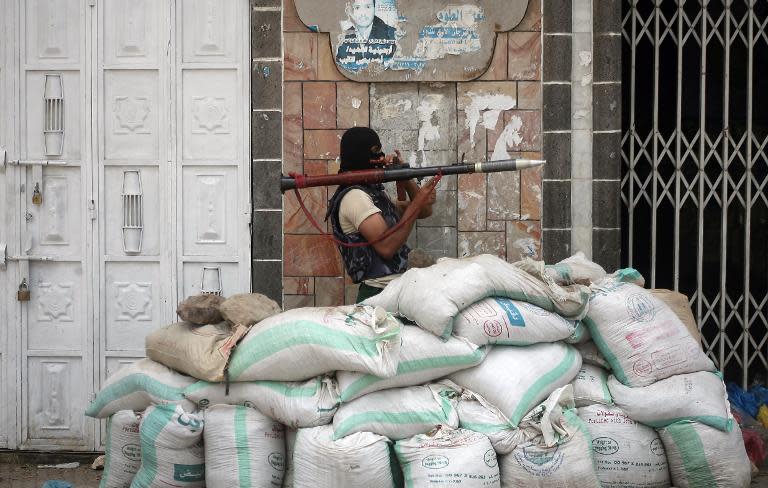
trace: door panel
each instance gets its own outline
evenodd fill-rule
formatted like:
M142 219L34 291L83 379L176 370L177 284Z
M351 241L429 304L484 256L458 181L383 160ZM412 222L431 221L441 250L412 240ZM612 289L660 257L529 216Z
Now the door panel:
M95 102L100 109L98 169L100 245L98 255L100 294L98 330L99 340L99 368L97 389L117 369L144 356L145 336L172 319L171 303L175 303L172 280L174 241L172 218L173 191L169 191L168 131L170 110L169 77L171 60L169 2L144 0L120 1L104 1L98 16L98 27L103 45L99 52L99 66ZM104 444L106 431L102 422L98 442Z
M82 377L86 376L82 357L46 355L47 356L31 356L27 358L28 398L26 411L27 417L27 433L26 437L28 445L44 445L48 448L63 447L72 447L89 448L80 442L88 436L84 427L91 422L84 417L82 407L83 391L88 392L88 384L83 383Z
M84 3L78 0L26 0L21 4L26 6L26 41L25 58L27 63L31 65L41 63L47 66L66 64L77 64L81 59L80 54L83 29L82 28L83 17L85 13L82 8Z
M153 70L142 69L138 70L115 69L104 71L104 93L103 97L105 160L110 161L130 160L149 161L157 161L160 155L159 124L162 107L159 95L159 73L157 69Z
M184 255L231 256L237 256L237 235L239 230L238 214L237 167L227 166L210 167L186 166L183 171L183 221L184 225L183 246Z
M242 251L249 241L249 178L248 121L250 117L248 75L249 55L247 2L231 2L216 0L197 0L176 3L181 15L177 20L177 38L182 46L178 55L176 76L181 84L181 97L176 108L176 116L180 122L178 148L181 163L177 168L179 229L178 266L182 280L179 284L179 295L186 296L200 292L226 294L250 288L248 253Z

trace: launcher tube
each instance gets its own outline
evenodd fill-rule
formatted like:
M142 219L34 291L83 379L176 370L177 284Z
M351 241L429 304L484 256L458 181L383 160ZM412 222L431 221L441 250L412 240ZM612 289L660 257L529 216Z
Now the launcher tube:
M438 174L446 175L516 171L545 164L545 160L519 159L509 159L511 160L487 161L478 163L428 167L421 167L413 168L406 165L396 165L381 169L351 171L330 175L308 176L281 176L281 192L297 188L305 188L322 186L368 184L407 180L415 178L419 179L434 176Z

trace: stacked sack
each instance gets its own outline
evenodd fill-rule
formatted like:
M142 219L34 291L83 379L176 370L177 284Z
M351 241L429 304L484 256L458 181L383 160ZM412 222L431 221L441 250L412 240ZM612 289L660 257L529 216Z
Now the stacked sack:
M281 312L261 295L240 295L224 300L197 297L179 308L183 323L158 330L147 338L147 358L113 374L86 413L109 421L104 487L206 486L213 487L428 487L437 486L484 487L555 486L649 488L676 486L718 486L724 470L715 463L729 461L729 479L739 481L741 457L735 449L730 411L719 409L721 381L697 345L694 349L677 330L666 306L647 299L643 288L632 284L632 310L622 319L619 300L605 300L639 277L627 270L607 277L603 269L579 254L549 267L529 259L511 264L489 254L465 259L443 259L428 268L412 268L376 296L354 306L304 308ZM676 378L695 384L696 404L668 397L681 385L663 382ZM648 317L647 304L656 307L661 326L647 320L637 336L626 330L633 316ZM652 347L641 348L649 336L654 345L677 345L681 355L669 360ZM707 447L721 433L728 437L691 462L692 443ZM646 405L651 395L667 397L656 405ZM734 451L713 457L717 449ZM660 367L673 373L666 376L656 371Z
M674 309L665 303L664 296L643 288L643 278L634 269L621 270L593 284L588 314L584 321L596 346L611 374L603 385L604 369L585 374L588 379L579 381L584 385L590 378L601 385L598 391L607 386L608 395L598 401L599 394L590 394L594 403L579 411L592 435L598 471L603 486L623 486L658 487L673 485L677 487L744 487L750 484L750 464L745 451L740 430L731 414L722 378Z

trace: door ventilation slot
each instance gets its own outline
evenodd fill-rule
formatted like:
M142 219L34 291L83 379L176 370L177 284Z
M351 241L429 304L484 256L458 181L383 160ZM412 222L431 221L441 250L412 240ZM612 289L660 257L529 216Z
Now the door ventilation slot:
M218 295L222 296L222 284L221 271L220 267L210 267L204 266L202 270L201 283L200 289L202 294Z
M140 171L133 170L131 171L125 171L123 175L122 197L123 205L123 246L125 254L140 254L142 246L144 224L143 215L143 195Z
M45 74L44 103L45 110L44 117L44 134L45 154L48 156L61 156L63 153L64 133L63 94L63 88L61 75L57 74Z

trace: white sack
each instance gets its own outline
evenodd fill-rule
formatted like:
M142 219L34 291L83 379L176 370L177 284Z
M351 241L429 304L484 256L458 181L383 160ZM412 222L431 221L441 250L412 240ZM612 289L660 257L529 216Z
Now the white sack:
M329 488L391 488L395 486L390 459L389 442L387 438L370 432L359 432L334 441L332 426L323 426L313 428L298 430L295 443L293 459L294 480L292 485L296 487Z
M286 447L285 470L283 482L283 488L294 488L294 456L295 446L298 430L297 428L286 427L285 436Z
M581 367L581 357L573 347L562 343L543 343L525 347L506 346L493 348L482 363L476 367L454 373L448 377L458 385L478 394L500 410L509 420L516 427L525 414L555 390L571 382Z
M141 453L139 429L141 415L129 410L124 410L116 413L107 420L107 443L105 451L105 461L103 474L99 488L128 488L139 469L141 460Z
M281 488L285 466L285 430L283 426L254 409L243 406L225 405L216 405L205 411L204 443L206 470L205 480L207 488Z
M605 405L611 405L613 401L607 384L608 374L603 368L589 364L582 364L581 368L572 383L575 403L576 407L581 407L597 403Z
M608 380L608 386L616 404L624 410L630 418L655 428L661 428L681 420L693 420L724 431L730 431L733 421L730 415L726 389L724 383L718 375L711 372L694 373L677 375L659 381L649 386L632 388L622 384L612 375Z
M131 485L131 488L165 488L169 487L190 488L205 487L205 471L203 441L203 433L204 421L202 415L186 413L179 405L164 404L150 407L144 412L140 426L141 450L141 466Z
M395 374L399 355L401 323L382 309L362 306L342 306L293 309L265 319L252 328L233 353L229 366L230 381L272 380L277 381L301 381L338 370L355 371L388 377Z
M520 422L519 433L522 438L510 454L500 457L501 486L505 488L547 488L551 487L578 488L600 488L594 464L591 446L591 439L585 424L578 416L574 406L571 386L567 385L554 391L545 401L536 407Z
M619 381L628 386L647 386L657 381L674 375L702 371L715 371L714 365L688 331L685 326L671 309L649 291L631 283L612 277L592 286L593 293L590 300L588 317L584 319L590 330L593 340L611 366L613 373ZM630 270L623 270L627 275Z
M490 344L524 346L544 342L554 342L567 339L576 332L578 322L566 319L557 314L528 303L501 297L493 297L480 300L459 312L453 323L453 335L465 338L475 344L481 345Z
M200 381L184 389L184 396L197 404L200 409L205 409L211 406L220 404L239 405L254 408L285 425L292 427L313 427L330 423L340 401L335 379L327 376L321 376L302 382L259 381L230 383L228 396L225 384Z
M605 270L599 265L587 259L583 252L579 251L573 255L553 265L546 265L547 274L559 284L564 285L575 283L589 285L597 282L605 278L606 274Z
M670 488L670 477L664 448L655 430L632 420L619 407L596 404L579 409L579 417L585 422L592 438L592 444L598 477L603 488Z
M750 486L751 478L751 464L745 449L740 427L734 422L731 432L724 432L697 422L681 421L659 430L659 434L665 449L673 485L678 488L746 488Z
M590 340L586 342L575 345L581 356L583 363L590 364L601 367L606 370L610 370L611 368L610 364L605 359L600 352L594 342Z
M458 426L458 415L456 411L458 392L449 386L437 383L431 385L389 389L371 393L341 405L333 419L334 439L338 439L356 432L371 432L385 436L392 440L399 440L432 430L437 425L444 424L454 428Z
M405 488L412 488L435 486L454 486L462 488L479 488L500 487L499 469L496 453L485 435L465 429L456 429L441 426L428 434L420 434L396 443L395 450L404 474Z
M382 306L388 311L411 319L421 327L445 339L450 336L453 326L453 320L461 310L482 299L491 296L507 297L537 305L545 309L575 320L581 319L586 312L588 289L582 285L558 286L545 274L543 263L534 262L529 259L511 264L495 256L485 254L461 259L444 258L434 265L427 268L416 268L408 270L400 277L394 280L379 294L364 301L368 305Z
M396 374L388 379L368 374L345 371L338 371L336 375L339 386L341 401L347 402L368 393L389 388L420 385L445 376L453 372L477 365L485 358L486 348L481 348L464 339L452 337L445 341L416 326L404 326L401 333L400 356Z
M121 410L143 411L152 404L178 403L187 411L193 411L195 407L194 403L184 399L183 392L185 388L197 380L193 378L179 373L161 364L149 359L143 359L121 368L107 379L102 389L88 407L85 413L89 417L105 418Z

